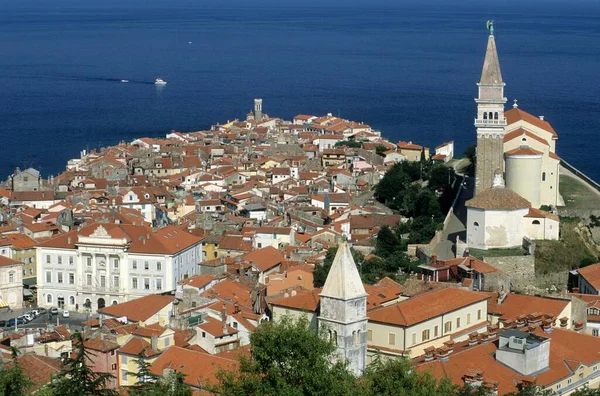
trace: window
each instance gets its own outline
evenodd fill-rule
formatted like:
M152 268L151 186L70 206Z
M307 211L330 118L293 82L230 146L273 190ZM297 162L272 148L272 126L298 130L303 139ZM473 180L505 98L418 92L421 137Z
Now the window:
M115 270L119 269L119 259L117 258L116 257L113 261L113 267Z
M157 262L156 265L156 267L157 271L161 271L162 270L162 266L161 262Z
M53 295L49 294L48 293L47 298L46 300L48 304L51 304L52 302L52 296Z
M445 323L444 328L444 332L447 333L451 332L452 330L452 325L451 321L449 321Z
M132 287L133 289L137 289L138 287L138 279L134 277L133 279L132 277Z
M235 329L238 329L238 323L236 322L231 323L233 324L233 328Z
M62 264L62 256L59 255L58 258L58 264Z
M388 343L391 345L395 345L395 342L396 338L395 334L391 333L389 333L388 338Z
M74 277L75 279L74 273L69 273L69 284L74 284Z
M117 366L116 362L115 364L114 362L111 366L112 371L113 370L116 370ZM115 350L111 351L111 356L114 356L114 351Z
M87 257L87 267L91 267L92 265L92 259L91 257Z
M137 268L137 261L135 260L133 260L132 265L132 269L136 270Z
M100 286L103 288L107 287L106 286L106 276L102 275L101 277L100 275Z
M262 248L262 243L257 243L257 246L259 249Z
M567 383L568 385L572 383L572 379L570 377L567 381Z
M71 306L75 305L75 298L74 296L70 296L69 299L69 303Z
M426 341L430 339L430 330L428 329L424 330L423 329L422 336L422 341Z
M156 289L158 290L162 290L162 279L156 279Z
M120 286L120 280L119 276L114 276L113 279L113 285L115 288L119 288Z
M149 262L147 261L145 261L144 266L145 270L149 270Z
M542 181L545 181L546 179L546 173L544 172L542 172Z
M11 271L9 274L9 283L13 283L14 281L14 271Z
M92 276L91 274L87 274L86 277L86 285L91 286L92 284Z
M148 278L144 278L144 288L145 290L149 290L150 288L150 279Z
M481 320L481 310L480 308L477 312L477 320Z
M206 332L203 331L202 334L202 338L206 338Z
M539 220L535 220L531 222L533 223L531 224L536 225L540 225L540 221Z
M561 389L562 385L561 384L557 384L556 388L557 390Z
M166 338L164 343L166 348L167 347L170 345L170 339L168 338ZM237 325L237 323L233 323L236 325Z
M467 313L466 323L468 326L471 322L471 314L469 313Z
M369 329L367 335L367 339L368 341L372 341L372 330Z
M47 283L51 283L52 281L52 273L49 271L47 271L46 274L46 281Z
M461 322L460 318L456 318L456 327L457 329L460 328L461 324Z
M410 345L415 345L417 343L416 334L417 333L413 333L412 336L412 344Z
M49 264L50 264L51 260L50 259L50 255L46 255L46 263Z
M71 256L69 256L69 265L73 265L74 262L74 258Z
M477 222L475 222L474 221L473 226L478 227L479 225L479 223Z
M127 381L128 373L128 371L124 370L122 370L122 379L123 381ZM126 359L127 359L124 355L123 357L123 364L126 364Z
M434 328L434 337L438 337L438 327L437 324Z

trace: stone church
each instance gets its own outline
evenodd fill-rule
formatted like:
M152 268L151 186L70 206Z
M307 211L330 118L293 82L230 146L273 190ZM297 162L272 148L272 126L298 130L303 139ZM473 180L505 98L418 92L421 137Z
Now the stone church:
M490 187L497 169L503 170L507 187L531 202L533 208L538 208L542 205L562 206L562 201L559 192L559 169L560 159L555 152L558 136L556 132L543 116L536 117L520 109L515 101L513 108L505 112L506 97L504 97L504 87L494 35L490 34L480 81L478 85L479 95L475 100L477 104L477 117L475 121L477 136L476 194Z
M524 237L532 239L558 239L559 225L557 216L539 209L542 205L559 206L563 204L559 191L559 172L560 160L555 151L558 135L543 116L537 117L521 110L515 100L513 108L505 112L504 87L494 34L492 29L489 37L480 81L478 85L477 114L475 121L477 136L475 187L475 197L467 202L467 244L471 247L482 249L515 247L521 245Z

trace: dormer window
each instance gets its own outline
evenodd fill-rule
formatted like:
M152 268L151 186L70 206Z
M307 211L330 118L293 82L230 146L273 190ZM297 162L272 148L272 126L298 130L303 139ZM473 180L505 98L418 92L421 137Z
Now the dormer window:
M147 193L144 195L145 199L149 199L150 197L151 196Z

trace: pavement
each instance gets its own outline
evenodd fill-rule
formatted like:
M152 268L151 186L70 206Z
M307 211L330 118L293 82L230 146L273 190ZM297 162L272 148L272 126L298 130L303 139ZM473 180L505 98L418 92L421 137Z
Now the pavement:
M88 314L84 313L70 311L70 316L67 318L63 318L61 309L58 315L53 315L50 320L47 313L39 316L26 324L18 325L17 327L22 329L27 328L46 328L48 324L57 325L68 325L70 329L77 330L83 329L82 323L89 318ZM0 320L4 320L8 321L12 318L20 316L27 312L31 311L33 309L16 309L11 312L9 311L4 311L0 313Z

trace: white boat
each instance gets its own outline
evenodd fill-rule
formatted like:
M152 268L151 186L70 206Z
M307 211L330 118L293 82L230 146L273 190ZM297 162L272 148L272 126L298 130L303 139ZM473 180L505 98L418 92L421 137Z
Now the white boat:
M158 77L155 81L155 84L158 85L166 85L167 83L167 82L159 78Z
M128 83L129 81L130 80L123 79L122 78L121 83Z

